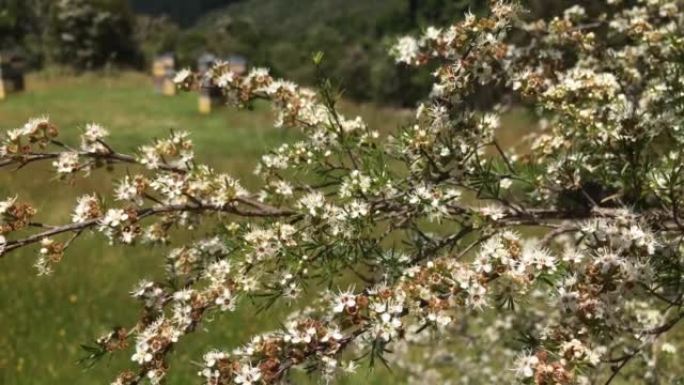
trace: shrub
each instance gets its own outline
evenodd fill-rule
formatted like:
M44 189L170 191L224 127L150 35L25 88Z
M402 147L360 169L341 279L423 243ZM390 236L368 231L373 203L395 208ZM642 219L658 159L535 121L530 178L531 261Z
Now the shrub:
M60 0L52 4L48 33L50 57L55 62L72 66L78 69L90 69L99 68L109 63L129 64L138 65L140 58L136 44L133 38L134 25L132 16L125 0Z
M277 301L304 301L279 330L259 335L242 347L227 351L209 350L199 374L209 384L266 384L286 382L293 368L319 374L323 382L355 370L359 358L399 367L413 383L457 381L482 384L517 381L540 384L610 383L620 375L629 383L681 379L674 332L684 317L682 139L682 65L684 20L679 1L653 1L625 4L612 0L608 14L594 18L577 5L550 21L522 22L517 5L493 2L490 14L471 16L446 28L428 28L420 38L401 37L392 51L397 61L409 66L436 65L431 95L407 126L384 136L358 118L346 118L336 109L336 91L324 80L317 92L274 78L261 68L239 76L220 63L208 75L234 105L247 107L256 99L270 99L278 115L276 125L304 130L304 140L277 148L263 156L255 172L264 180L259 191L247 191L235 178L196 162L189 135L181 132L142 146L135 155L121 154L105 142L107 131L98 125L87 125L79 147L58 142L58 126L46 119L31 120L23 127L6 133L0 149L2 167L51 160L61 178L71 180L109 165L140 165L139 171L122 178L113 193L115 204L90 194L78 198L70 223L58 226L39 225L34 207L14 196L0 203L4 255L39 243L38 272L47 275L78 236L85 231L99 232L115 244L170 243L176 247L165 257L166 280L142 282L133 292L144 312L134 327L115 329L88 348L92 359L123 349L133 340L135 369L118 375L115 384L160 383L169 369L167 356L210 315L242 306L248 299L268 305ZM503 149L498 140L500 114L518 104L528 105L540 120L526 146ZM176 231L196 231L198 222L217 225L211 237L189 244L176 244ZM494 107L481 107L471 99L482 87L498 88ZM196 87L201 78L182 70L175 79L184 88ZM349 274L357 285L335 290Z

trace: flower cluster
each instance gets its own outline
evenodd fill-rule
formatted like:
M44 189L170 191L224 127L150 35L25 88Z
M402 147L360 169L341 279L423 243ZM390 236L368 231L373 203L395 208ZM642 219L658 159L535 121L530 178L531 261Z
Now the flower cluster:
M49 275L52 271L52 265L56 264L62 259L64 251L64 244L61 243L49 238L43 238L40 243L40 256L35 265L39 275Z
M359 359L385 363L400 369L407 383L530 383L545 385L608 383L620 375L628 382L650 377L672 382L681 374L674 331L684 317L684 209L683 128L684 96L684 20L681 1L643 0L629 2L607 1L609 12L599 15L578 5L545 20L528 20L516 4L494 0L489 14L469 15L447 27L428 27L421 37L400 37L392 51L399 65L433 67L433 90L404 126L388 133L373 129L360 118L347 118L338 110L335 93L325 81L318 92L272 76L260 67L239 75L223 62L201 75L181 70L175 81L185 89L211 82L225 94L229 104L244 107L258 99L270 100L276 111L275 126L302 130L303 135L264 154L257 167L258 186L250 192L228 174L196 161L189 133L177 133L140 147L137 156L120 153L105 142L107 131L94 123L85 128L79 149L57 140L58 129L46 119L30 120L24 127L7 132L0 143L0 167L50 160L59 174L96 170L98 166L124 164L132 170L118 180L110 194L80 196L68 224L54 226L33 222L36 210L12 197L0 202L0 250L6 254L21 247L40 244L39 272L46 275L82 231L102 232L111 242L167 244L163 280L141 282L132 292L144 311L134 327L115 330L96 342L95 356L123 349L133 340L135 370L121 373L114 384L160 383L167 375L173 347L215 315L285 301L298 310L281 322L282 329L257 335L239 348L206 352L199 374L208 385L284 383L294 369L318 374L325 383L354 371ZM523 110L532 121L530 135L508 135L510 110ZM622 370L636 364L645 371ZM510 136L518 143L503 143Z
M17 196L13 197L10 197L0 202L0 215L2 219L0 223L0 234L12 232L19 230L29 225L32 217L34 217L37 212L37 210L29 204L17 201Z
M47 117L42 117L29 120L23 127L7 131L4 135L0 145L0 156L13 158L22 156L30 153L34 147L43 148L49 144L51 140L55 138L58 134L58 130L56 126L51 123Z
M139 150L139 162L150 169L158 169L163 165L183 169L189 168L194 157L192 142L189 140L187 132L173 132L169 138L156 141L153 145L148 145L142 146Z
M131 209L112 208L107 210L99 221L100 223L99 230L107 236L111 240L117 240L130 245L140 232L140 228L137 222L137 212Z
M110 151L106 146L103 141L108 135L109 137L109 132L103 127L97 124L93 123L87 125L81 137L81 150L90 153L106 153Z

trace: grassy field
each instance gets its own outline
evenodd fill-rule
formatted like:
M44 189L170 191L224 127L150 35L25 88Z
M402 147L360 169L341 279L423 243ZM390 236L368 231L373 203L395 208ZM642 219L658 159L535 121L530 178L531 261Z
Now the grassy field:
M108 383L120 369L132 367L127 352L87 370L76 363L83 355L79 345L90 341L116 325L129 326L137 319L137 306L127 293L139 279L157 275L165 252L161 249L110 247L98 236L87 235L76 242L52 277L37 277L33 266L37 251L32 248L0 258L0 385L52 384L85 384ZM297 134L272 129L272 116L268 105L258 105L255 111L240 111L224 108L206 117L198 114L196 94L183 94L171 98L153 94L149 79L142 74L121 73L104 76L91 74L80 77L33 75L28 78L27 91L0 102L0 129L16 128L31 117L47 115L59 126L64 137L73 141L86 123L97 122L111 130L111 142L119 151L130 152L147 140L167 134L170 129L190 131L200 160L245 179L248 186L254 182L251 176L257 158L265 150L281 142L295 139ZM70 184L54 180L48 167L34 165L20 173L4 170L0 171L0 198L15 193L37 205L40 219L48 223L64 222L79 193L106 190L112 187L111 177L98 171L90 178ZM253 308L245 307L241 311L216 318L194 337L181 343L173 356L173 360L181 363L170 373L168 384L198 383L194 361L200 360L202 353L211 348L232 348L243 342L252 334L276 327L275 315L288 310L278 307L256 316ZM398 126L407 115L400 111L348 104L342 107L348 115L363 115L371 125L388 129ZM374 373L362 372L349 383L381 384L394 382L384 369Z

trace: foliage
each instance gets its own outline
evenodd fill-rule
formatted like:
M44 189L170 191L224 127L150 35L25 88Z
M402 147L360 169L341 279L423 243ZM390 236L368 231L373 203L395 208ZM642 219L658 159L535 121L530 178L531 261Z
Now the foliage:
M191 1L183 0L130 0L131 7L137 12L154 16L167 16L183 27L191 26L195 21L212 9L227 5L238 0L195 0Z
M25 2L17 0L3 0L0 3L0 39L3 46L7 45L20 37L22 33L22 29L30 25L30 24L26 22L29 17L29 13Z
M103 2L119 5L106 7L115 17L135 26L135 39L131 38L130 26L119 32L117 39L101 39L93 36L104 32L86 28L90 35L67 44L57 32L84 34L83 24L73 32L58 26L56 18L50 18L50 9L56 9L59 2L40 0L23 1L1 0L7 3L5 17L0 16L0 29L6 20L7 35L12 41L3 45L22 49L27 52L35 68L47 58L57 58L59 63L85 68L83 55L94 57L89 59L101 67L104 57L116 58L116 63L138 66L141 58L130 53L141 50L148 65L156 54L174 51L181 64L193 66L200 55L208 51L224 57L238 53L246 56L252 65L270 67L275 74L309 85L317 81L315 73L308 64L311 53L323 51L328 59L323 63L325 74L341 83L347 98L403 106L415 106L429 86L430 69L411 71L396 66L385 54L391 36L402 33L417 32L431 24L444 24L469 9L476 13L484 9L484 2L475 0L446 1L442 0L392 0L377 2L354 0L301 0L294 3L275 0L245 1L204 0L200 1L130 1L132 9L139 13L134 23L123 0L108 0ZM533 15L548 17L556 14L571 2L563 0L528 1ZM102 7L103 0L81 0L79 7ZM587 0L588 9L599 12L603 7ZM111 41L124 41L125 48L113 45ZM198 18L202 18L195 27L189 28ZM57 42L61 48L49 50ZM77 49L68 45L83 44ZM490 99L483 94L483 101Z
M39 66L42 62L44 58L43 51L43 46L41 40L42 32L40 14L46 12L47 4L44 0L0 0L0 48L4 51L13 51L25 55L29 64L34 67Z
M295 4L273 0L256 2L239 2L207 16L188 34L202 38L204 48L219 54L227 55L237 53L246 56L253 65L270 67L274 73L307 84L316 84L316 74L309 64L310 57L314 52L323 51L327 57L322 65L325 73L343 85L345 96L357 100L370 100L386 104L412 106L426 93L429 82L429 71L410 72L400 69L387 57L386 52L391 43L387 38L396 34L416 30L425 23L441 21L459 14L474 2L466 1L442 1L418 2L414 9L408 0L392 0L380 2L328 0L320 1L300 1ZM184 47L179 45L180 56L192 56L183 53Z
M39 67L46 62L65 64L81 70L99 68L107 64L125 64L134 66L139 64L141 59L136 43L133 38L134 27L133 16L128 7L126 0L62 0L58 1L36 0L0 0L0 40L3 50L17 51L26 55L31 67Z
M135 63L137 59L137 48L133 39L133 19L125 0L58 0L52 5L48 30L49 48L50 57L56 62L71 65L79 69L91 69L101 67L108 63Z
M471 15L445 28L427 28L420 37L401 37L391 49L397 62L410 66L435 66L431 95L403 129L383 135L359 118L347 118L337 109L338 91L323 75L325 55L316 55L318 92L275 78L259 67L241 76L223 62L201 77L185 69L175 79L182 88L197 88L207 77L224 92L229 104L248 108L260 99L270 100L277 114L276 127L302 130L305 138L265 153L255 171L263 184L249 192L239 180L197 161L190 136L182 131L140 146L135 155L118 152L108 141L108 130L90 123L76 145L61 142L57 125L43 117L5 134L0 149L0 166L27 168L31 163L50 160L58 176L68 182L121 164L137 168L121 177L107 200L93 193L77 197L69 224L49 225L36 221L37 208L15 195L1 202L4 257L16 250L40 244L36 268L46 276L83 232L97 232L114 244L171 244L164 261L165 280L143 281L131 291L143 313L132 327L118 328L87 345L90 360L132 347L135 370L121 373L114 384L161 383L169 370L169 355L178 344L214 316L253 302L265 307L286 301L300 304L277 330L255 336L244 347L206 352L199 375L210 385L286 383L295 369L310 373L327 382L356 370L360 361L396 366L414 383L456 381L467 383L608 384L621 375L629 382L674 381L681 376L673 336L684 317L684 283L682 146L684 22L682 1L653 0L626 4L610 0L610 13L596 17L579 5L550 20L526 21L515 4L497 1L485 15ZM502 148L497 139L500 114L517 103L529 105L538 115L539 130L518 148ZM484 87L497 87L494 106L482 105L472 98ZM180 242L178 233L199 232L205 236L188 243Z
M178 25L173 22L166 16L157 17L145 16L136 16L135 39L147 62L151 63L152 59L157 55L168 52L174 52L177 47L179 38L181 31Z

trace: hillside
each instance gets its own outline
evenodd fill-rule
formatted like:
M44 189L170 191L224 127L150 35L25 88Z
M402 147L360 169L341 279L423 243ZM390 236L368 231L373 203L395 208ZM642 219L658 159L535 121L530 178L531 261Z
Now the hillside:
M196 22L197 20L209 11L217 8L222 7L239 0L195 0L191 1L183 0L129 0L131 7L135 12L145 14L157 16L164 14L168 16L177 23L182 26L189 26Z
M258 1L241 1L211 12L199 20L191 32L193 47L202 46L219 54L243 54L254 65L268 66L278 75L309 84L316 82L316 72L311 62L312 54L319 51L324 52L325 58L322 68L326 76L338 81L346 96L359 100L372 100L376 102L410 106L427 93L428 71L416 73L397 67L386 54L394 38L402 34L418 30L430 24L443 24L458 17L468 8L480 2L463 0L459 1L431 0L427 1L395 0L376 1L354 0L302 0L296 1L262 0Z

